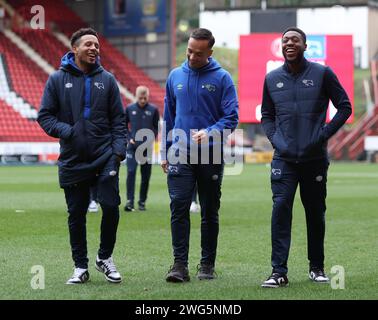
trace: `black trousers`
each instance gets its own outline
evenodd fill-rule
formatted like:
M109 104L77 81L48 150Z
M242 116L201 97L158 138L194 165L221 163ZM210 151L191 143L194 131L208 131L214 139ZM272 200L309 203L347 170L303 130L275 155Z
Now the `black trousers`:
M135 148L132 147L128 147L126 160L127 170L126 186L127 188L127 200L134 206L135 183L136 179L136 175L138 163L135 157ZM141 177L141 181L139 197L139 203L142 203L146 202L151 174L152 165L148 162L140 165Z
M273 194L273 205L271 225L272 257L271 256L273 272L286 274L288 270L287 264L291 240L292 211L294 199L298 184L300 188L300 197L305 210L307 230L307 243L308 259L311 267L324 268L324 247L325 225L327 170L328 172L329 163L328 159L322 159L320 160L297 164L274 159L271 164L271 186Z
M76 268L88 268L86 228L86 216L90 195L90 187L97 184L97 197L102 209L102 214L100 244L98 252L99 259L107 259L112 255L116 240L116 236L119 219L119 207L120 202L119 191L119 162L112 156L104 167L98 172L98 176L92 179L75 184L64 188L65 196L68 209L68 224L72 257ZM115 176L108 173L116 171Z
M174 262L188 263L190 228L190 208L193 192L197 183L198 188L199 200L201 207L201 263L210 264L215 265L219 228L219 219L218 212L220 207L221 187L224 165L222 164L181 164L171 165L168 166L168 175L167 180L170 199L172 244L174 257Z

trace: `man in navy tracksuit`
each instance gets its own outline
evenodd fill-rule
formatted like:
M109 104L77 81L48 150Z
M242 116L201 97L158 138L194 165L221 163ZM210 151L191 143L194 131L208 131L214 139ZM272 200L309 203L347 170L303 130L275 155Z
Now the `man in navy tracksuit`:
M38 122L47 134L53 137L60 138L60 156L58 161L59 171L59 182L64 191L69 214L68 221L71 249L75 267L72 277L68 280L66 284L79 284L89 281L86 233L86 216L90 195L90 187L97 183L98 191L98 200L102 208L103 213L101 225L101 240L95 265L96 269L104 273L107 280L114 283L121 282L121 276L114 265L112 254L116 240L116 235L119 218L119 207L120 202L118 177L120 161L125 158L126 148L126 130L123 109L117 84L116 79L99 64L99 44L97 32L92 29L88 28L79 30L72 35L71 41L72 51L68 53L61 59L61 68L49 77L44 92L38 117Z
M271 169L271 186L273 194L273 206L271 226L272 248L272 274L267 280L263 282L262 287L280 287L288 284L287 274L288 270L287 265L291 236L292 207L296 190L299 183L302 203L305 209L307 228L307 244L309 264L309 276L312 281L319 282L329 282L328 278L324 272L324 248L327 172L329 164L327 152L327 141L346 121L351 113L351 105L347 95L331 68L307 61L303 56L306 49L306 36L302 30L292 27L284 31L282 38L282 50L285 60L284 65L271 72L266 76L264 85L262 107L262 125L267 136L275 149ZM325 126L326 115L330 99L338 111L331 122Z
M187 59L181 66L171 71L166 84L166 91L164 115L165 130L162 130L162 168L168 175L167 179L170 198L172 243L173 247L174 262L165 279L170 282L178 282L189 281L188 262L190 223L189 211L194 188L197 182L201 211L201 259L197 275L198 279L213 279L219 227L218 216L218 211L220 207L221 187L223 174L222 143L209 137L214 133L221 134L225 129L234 130L238 123L238 103L235 88L230 75L211 57L213 45L215 41L210 31L206 29L196 29L192 33L188 42Z
M141 173L141 182L138 205L138 209L142 211L146 210L145 204L147 197L148 190L151 173L153 144L158 134L159 116L158 108L148 102L149 98L149 89L144 86L138 86L136 90L136 98L137 102L128 106L125 110L126 125L128 134L127 141L128 141L126 158L127 170L126 189L127 187L127 202L124 209L126 211L134 211L135 180L138 162L140 163ZM138 147L141 148L140 153L136 153Z

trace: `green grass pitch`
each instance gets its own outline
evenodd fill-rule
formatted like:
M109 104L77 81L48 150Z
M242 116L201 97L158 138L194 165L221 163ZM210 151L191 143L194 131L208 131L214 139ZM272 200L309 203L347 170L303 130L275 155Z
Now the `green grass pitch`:
M122 209L125 202L125 166L121 168L120 182L122 201L121 216L116 247L113 257L125 281L117 285L108 283L93 265L99 242L100 214L88 213L87 220L88 246L91 281L85 285L69 286L64 284L72 273L73 266L69 247L66 210L63 191L58 187L56 167L0 167L0 299L158 299L226 299L327 299L378 299L377 281L378 277L378 164L357 164L331 163L328 179L328 191L326 221L325 262L327 274L332 277L331 268L337 264L345 269L345 289L332 289L331 284L315 284L309 281L307 274L306 232L303 208L297 194L293 216L292 241L288 267L289 287L276 289L262 289L259 284L270 274L270 231L271 197L269 178L269 167L265 165L245 165L241 175L224 177L220 215L220 231L216 269L219 277L209 282L200 281L195 278L196 267L200 258L199 214L191 214L191 231L189 267L192 280L184 284L165 283L165 275L172 262L169 202L165 177L159 166L154 166L152 176L146 212L125 213ZM33 276L31 270L34 265L42 265L45 273L45 289L32 289L31 284Z

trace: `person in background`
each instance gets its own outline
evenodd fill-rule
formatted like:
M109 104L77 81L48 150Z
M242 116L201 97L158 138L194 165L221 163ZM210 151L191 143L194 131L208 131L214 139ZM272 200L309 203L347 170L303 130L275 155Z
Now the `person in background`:
M125 110L126 125L128 134L127 135L127 152L126 156L127 176L126 180L127 198L127 202L124 208L125 211L134 211L134 200L136 175L138 163L140 163L141 181L139 196L138 207L139 211L145 211L152 166L152 159L148 158L147 148L153 148L153 142L156 138L158 133L159 115L157 107L149 103L149 89L145 86L138 86L136 89L136 102L128 106ZM147 146L143 153L143 159L137 159L136 149L144 142L135 139L137 132L144 129L144 130L149 130L154 135L154 139L151 139L151 144Z
M98 208L97 191L97 185L94 185L90 187L90 202L88 208L88 212L92 213L96 213L98 212Z
M190 208L190 212L192 213L196 213L200 212L200 206L197 201L197 185L196 185L193 191L192 198L192 200Z

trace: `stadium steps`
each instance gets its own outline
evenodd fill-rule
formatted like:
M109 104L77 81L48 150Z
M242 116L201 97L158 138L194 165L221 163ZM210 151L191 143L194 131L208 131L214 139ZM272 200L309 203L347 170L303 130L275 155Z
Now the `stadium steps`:
M13 91L9 86L7 72L6 73L7 68L3 57L0 53L0 98L6 101L8 105L12 106L12 108L22 116L26 118L35 119L37 118L37 112L35 108L33 108Z
M61 58L69 49L60 42L56 38L50 31L46 30L35 30L27 28L14 28L13 31L24 41L31 47L51 66L52 66L52 70L47 71L49 74L58 69L61 62Z
M3 31L4 35L26 55L37 65L44 71L48 74L51 74L55 69L47 62L42 58L40 54L29 45L21 38L15 33L12 31L8 29L4 29Z
M338 141L338 144L330 150L330 154L333 159L338 160L355 160L359 159L362 155L364 151L364 140L365 136L373 134L378 134L378 107L377 105L371 115L366 115L348 132L343 134Z
M8 82L12 90L14 91L28 103L36 109L38 110L45 83L49 75L44 71L29 58L23 50L14 45L14 43L10 41L4 33L0 32L0 49L7 64L8 74Z
M328 151L331 156L334 154L335 150L339 145L340 141L342 141L347 135L349 131L343 127L336 132L336 134L331 137L328 143Z
M352 160L358 160L363 155L364 151L364 145L365 137L367 136L374 135L378 135L378 112L376 115L371 117L364 127L364 131L352 144L348 149L348 158Z

